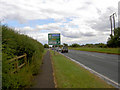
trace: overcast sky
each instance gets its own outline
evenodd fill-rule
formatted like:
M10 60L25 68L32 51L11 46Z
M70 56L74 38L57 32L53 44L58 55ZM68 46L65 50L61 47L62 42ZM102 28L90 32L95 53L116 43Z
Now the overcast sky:
M2 21L3 25L4 23L11 27L13 27L18 31L27 35L39 41L43 44L48 43L48 33L61 33L61 37L62 43L66 43L70 44L75 43L83 44L90 43L106 43L108 38L110 34L110 25L109 16L116 12L116 18L115 16L116 22L116 28L118 25L118 4L119 0L0 0L0 20Z

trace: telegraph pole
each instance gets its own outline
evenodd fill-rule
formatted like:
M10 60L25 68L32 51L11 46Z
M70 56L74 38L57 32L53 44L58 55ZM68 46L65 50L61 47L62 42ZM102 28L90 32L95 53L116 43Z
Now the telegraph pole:
M112 20L111 16L112 18L112 14L110 17L111 29L111 37L112 35Z
M114 36L115 34L115 14L117 13L113 13L113 19L114 31Z

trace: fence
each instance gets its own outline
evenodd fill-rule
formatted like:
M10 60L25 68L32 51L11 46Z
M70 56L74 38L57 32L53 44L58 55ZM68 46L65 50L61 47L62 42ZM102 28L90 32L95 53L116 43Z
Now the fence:
M15 73L16 72L26 64L27 66L27 54L25 52L24 55L18 56L9 60L7 63L9 63L9 64L13 62L14 67L15 69L10 73ZM23 62L20 66L18 60L19 59L21 59L19 58L24 58L24 64Z

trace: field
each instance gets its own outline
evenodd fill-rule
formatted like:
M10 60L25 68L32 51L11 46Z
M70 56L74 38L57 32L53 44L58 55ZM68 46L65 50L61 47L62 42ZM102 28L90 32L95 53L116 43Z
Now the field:
M116 54L120 54L120 49L118 48L90 48L84 47L80 47L78 48L68 48L70 49L83 51L87 51L98 52L103 53Z
M58 89L59 88L111 88L113 87L109 85L104 81L98 77L88 71L72 61L71 61L62 55L61 55L58 53L57 52L55 56L53 51L50 51L51 53L52 60L54 69L55 77Z

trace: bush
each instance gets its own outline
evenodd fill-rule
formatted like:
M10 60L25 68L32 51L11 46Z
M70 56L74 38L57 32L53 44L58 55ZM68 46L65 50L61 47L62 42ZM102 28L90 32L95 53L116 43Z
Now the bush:
M110 35L110 37L107 42L107 46L110 47L120 47L120 27L119 27L115 29L115 35L114 36Z
M44 44L44 48L49 48L49 45L48 44Z
M70 46L71 47L80 47L80 45L75 43Z
M2 86L4 89L7 88L14 88L23 87L27 86L31 84L30 82L33 75L38 73L38 70L41 64L42 60L41 61L42 57L42 54L44 50L44 49L43 45L36 40L33 39L25 35L20 34L16 32L12 29L4 25L3 26L0 26L1 27L2 27L2 56L3 54L2 59ZM29 63L29 67L23 67L21 70L20 69L18 73L14 74L9 74L10 70L9 69L13 66L10 64L5 63L12 58L14 58L16 56L20 56L24 54L25 52L27 55L27 60ZM23 59L21 59L19 63L21 63Z

